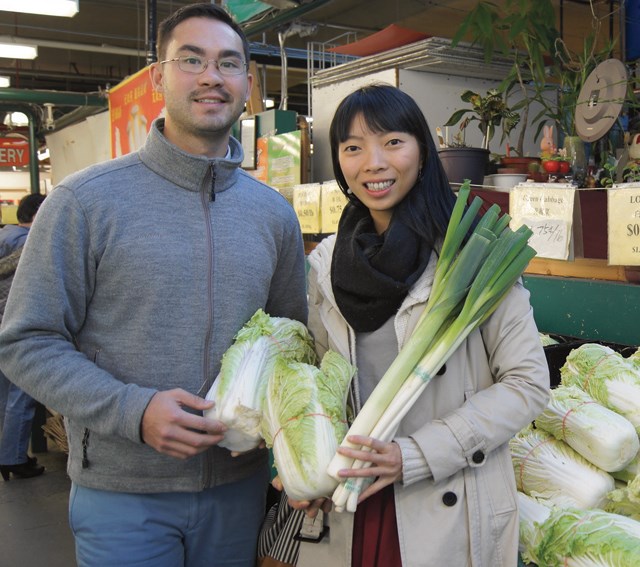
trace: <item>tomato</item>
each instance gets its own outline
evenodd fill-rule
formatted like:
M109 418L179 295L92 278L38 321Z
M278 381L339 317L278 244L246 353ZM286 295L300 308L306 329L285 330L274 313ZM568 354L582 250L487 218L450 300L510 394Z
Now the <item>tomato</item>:
M560 162L553 160L546 160L542 162L542 165L545 171L549 173L558 173L560 169Z

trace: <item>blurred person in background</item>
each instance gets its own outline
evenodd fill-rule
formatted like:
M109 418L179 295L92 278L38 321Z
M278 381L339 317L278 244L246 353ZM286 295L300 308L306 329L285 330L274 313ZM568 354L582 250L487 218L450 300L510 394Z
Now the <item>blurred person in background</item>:
M37 463L37 458L28 455L30 436L37 403L33 398L13 383L12 384L0 370L0 473L5 482L12 478L29 478L41 475L45 469ZM0 260L0 321L2 320L6 303L16 269L31 226L45 196L40 194L31 194L22 198L17 209L18 225L7 225L0 229L0 249L2 253Z

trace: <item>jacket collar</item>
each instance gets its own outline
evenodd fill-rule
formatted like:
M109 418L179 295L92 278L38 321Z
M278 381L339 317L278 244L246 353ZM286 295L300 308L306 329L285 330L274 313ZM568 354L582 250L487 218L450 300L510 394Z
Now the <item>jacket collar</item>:
M142 162L157 174L174 184L185 189L196 192L202 189L204 180L211 176L212 167L215 171L215 192L219 193L229 188L235 183L239 168L243 160L243 151L239 142L231 136L229 142L230 157L220 158L211 158L190 154L182 150L167 140L163 133L164 125L164 118L159 118L154 121L144 145L139 151L139 156Z

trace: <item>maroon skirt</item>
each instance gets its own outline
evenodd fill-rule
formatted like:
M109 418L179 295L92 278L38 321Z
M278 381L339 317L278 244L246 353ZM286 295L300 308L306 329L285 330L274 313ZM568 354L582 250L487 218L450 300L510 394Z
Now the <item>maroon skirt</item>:
M395 510L393 485L389 485L357 506L354 518L352 558L352 567L402 567Z

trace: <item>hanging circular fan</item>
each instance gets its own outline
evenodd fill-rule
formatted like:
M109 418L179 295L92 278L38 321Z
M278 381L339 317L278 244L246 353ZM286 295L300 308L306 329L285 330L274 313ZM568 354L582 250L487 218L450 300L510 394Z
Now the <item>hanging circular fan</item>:
M609 59L597 65L587 78L580 92L575 113L575 122L577 134L584 142L592 142L604 136L610 129L618 118L624 102L627 90L627 70L624 64L618 59Z

